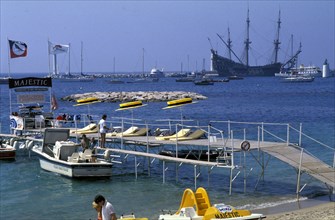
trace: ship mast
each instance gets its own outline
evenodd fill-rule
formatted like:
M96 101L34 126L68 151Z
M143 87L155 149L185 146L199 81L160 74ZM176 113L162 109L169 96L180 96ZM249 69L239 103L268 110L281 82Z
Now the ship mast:
M249 51L251 42L249 38L249 31L250 23L249 14L249 10L248 8L247 21L246 19L247 25L247 35L246 39L244 43L245 43L246 59L246 64L248 68L249 66Z
M280 16L281 14L279 9L279 17L277 23L277 31L276 40L274 40L275 50L275 58L274 63L277 63L278 61L278 57L279 47L280 49L279 45L282 43L279 41L280 27L281 23Z
M232 46L232 42L230 36L230 29L228 26L228 38L227 43L229 51L229 59L231 60L232 59L231 54Z

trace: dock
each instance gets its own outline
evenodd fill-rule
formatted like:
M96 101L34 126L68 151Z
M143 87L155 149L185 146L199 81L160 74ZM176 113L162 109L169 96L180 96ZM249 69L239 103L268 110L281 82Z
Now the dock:
M304 148L299 146L303 134L300 128L299 137L299 144L291 143L289 137L293 136L289 132L294 129L287 125L287 137L282 139L266 130L264 123L256 124L258 128L258 133L255 140L248 138L245 129L243 138L234 138L233 122L228 121L228 134L224 135L222 130L217 129L210 125L201 127L199 126L191 126L188 128L197 129L201 129L206 131L206 138L178 141L178 136L174 141L168 140L157 140L156 137L148 133L144 136L133 136L131 137L115 136L107 138L107 148L102 150L108 150L116 154L124 155L124 158L132 155L135 159L135 173L137 177L137 157L163 161L163 166L162 170L163 176L163 182L165 182L166 162L180 164L178 165L187 164L194 167L194 183L196 189L197 179L199 175L197 167L204 166L210 169L217 168L230 169L229 194L232 193L233 182L240 172L246 173L245 164L235 164L234 158L236 153L243 153L244 156L250 153L261 167L262 171L259 179L264 176L264 172L267 166L261 158L266 154L284 162L297 170L297 196L302 191L306 184L301 187L301 174L307 174L326 185L330 193L335 193L335 150L327 145L327 148L331 150L334 155L334 161L332 166L314 156ZM198 148L206 152L214 149L229 153L229 158L222 160L212 161L208 156L208 160L196 160L174 157L160 155L158 150L167 146L177 151L183 147L189 149ZM41 140L30 137L0 134L1 137L6 136L9 138L21 139L23 141L29 140L37 143ZM86 134L89 137L94 137L99 139L99 133ZM153 128L148 124L139 124L138 127ZM188 126L184 125L176 125L175 131ZM247 149L242 147L242 142L247 142L249 145ZM267 136L272 136L269 141L265 141L265 134L270 134ZM73 138L78 138L82 135L71 134ZM244 175L244 183L246 187L246 175ZM258 153L258 157L254 156L254 152ZM127 127L123 121L122 123L123 127ZM148 163L148 170L150 170L150 163ZM234 175L236 169L238 173ZM274 141L277 137L278 141Z

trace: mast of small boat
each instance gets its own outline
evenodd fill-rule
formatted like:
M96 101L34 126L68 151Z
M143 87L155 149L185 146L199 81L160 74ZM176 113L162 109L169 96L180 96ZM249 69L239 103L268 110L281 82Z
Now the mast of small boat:
M280 18L281 12L279 9L279 17L277 23L277 31L276 40L274 41L275 49L275 58L274 62L277 63L278 61L278 57L279 45L282 43L279 41L280 29L281 22ZM292 53L293 55L293 52Z
M83 43L81 40L81 75L83 75Z
M249 14L249 10L248 8L247 17L247 21L246 19L247 25L247 35L246 39L244 43L245 43L246 61L246 64L248 68L249 66L249 51L251 42L249 38L249 33L250 23Z
M142 48L142 73L144 77L144 48Z
M69 55L68 53L69 58L68 56L69 61L68 59L69 64L68 71L68 75L72 75L70 73L71 68L70 70L70 65L71 63L70 62L71 58L70 60L71 56L70 54L72 53L70 53L71 49L71 46L69 42L69 47L68 51Z
M230 29L228 26L228 38L227 42L228 48L229 52L228 50L229 54L229 59L232 60L231 54L232 48L232 42L230 36Z

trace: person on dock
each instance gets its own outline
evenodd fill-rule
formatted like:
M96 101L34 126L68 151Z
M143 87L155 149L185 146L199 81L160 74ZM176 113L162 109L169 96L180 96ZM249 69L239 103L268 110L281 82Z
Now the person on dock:
M109 129L106 125L106 122L107 116L108 115L104 114L99 122L99 129L101 140L100 148L101 146L101 148L105 148L106 136L106 134Z
M94 201L100 208L101 206L101 212L102 220L117 220L116 213L115 213L113 205L105 199L102 195L98 194L95 198Z
M82 149L83 147L83 152L87 149L91 148L90 147L90 141L85 134L82 135L81 144Z

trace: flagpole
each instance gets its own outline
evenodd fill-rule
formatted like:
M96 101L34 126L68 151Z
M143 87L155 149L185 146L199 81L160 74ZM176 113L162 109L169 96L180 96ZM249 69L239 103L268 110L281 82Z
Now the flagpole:
M7 44L8 50L8 76L10 77L11 72L10 65L10 53L9 40L7 36L7 38L8 46Z
M50 42L48 37L48 57L49 69L48 73L50 74L48 74L50 78L51 76L51 68L50 53Z

